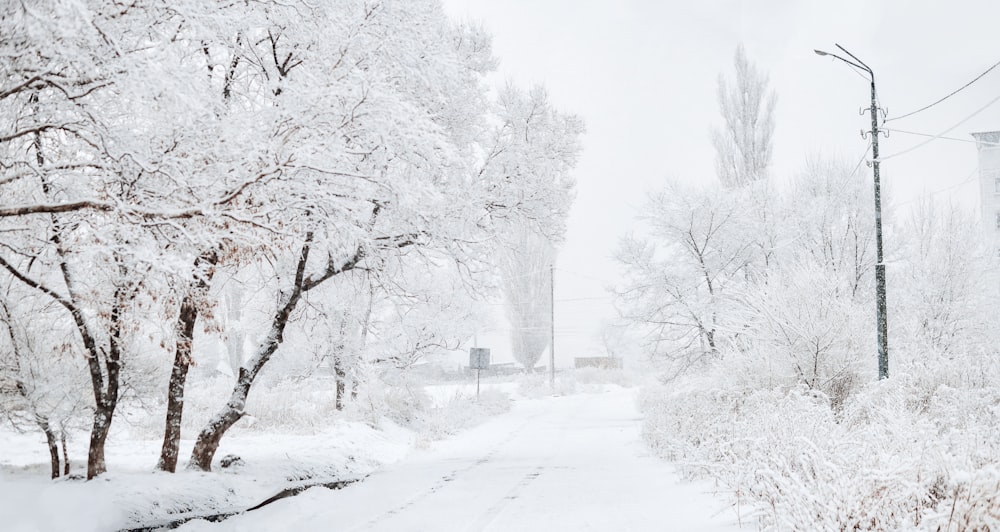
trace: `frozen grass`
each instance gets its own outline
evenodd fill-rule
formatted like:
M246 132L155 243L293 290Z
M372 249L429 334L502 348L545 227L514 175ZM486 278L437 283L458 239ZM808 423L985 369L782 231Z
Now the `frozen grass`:
M1000 440L995 436L1000 423L1000 390L994 387L958 389L901 376L864 386L835 411L825 395L801 387L788 389L722 389L705 379L693 379L667 387L646 389L641 402L647 415L644 427L645 440L662 456L677 462L687 476L715 478L767 530L995 530L1000 522Z

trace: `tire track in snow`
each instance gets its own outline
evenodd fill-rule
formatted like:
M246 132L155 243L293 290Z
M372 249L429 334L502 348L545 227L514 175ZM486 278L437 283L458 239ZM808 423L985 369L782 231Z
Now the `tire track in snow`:
M521 491L539 477L545 469L545 466L538 466L532 471L528 473L518 482L502 497L491 506L472 523L466 528L466 532L478 532L486 530L500 514L504 509L508 505L519 497Z
M489 452L480 458L474 460L467 466L453 470L432 483L427 489L421 491L398 506L389 510L362 524L349 529L350 532L368 530L381 522L402 512L437 492L458 477L492 461L496 455L518 436L526 427L543 413L539 412L528 418L502 440L492 446Z
M556 453L551 450L539 459L542 465L535 466L508 490L505 494L482 513L478 518L465 528L465 532L482 532L488 529L501 514L507 506L520 497L522 491L531 484L547 469L563 469L563 467L551 465ZM570 415L576 415L583 411L581 406L577 405L571 410L562 414L564 418ZM537 418L542 414L537 414L528 420L521 428ZM507 441L513 440L512 436Z

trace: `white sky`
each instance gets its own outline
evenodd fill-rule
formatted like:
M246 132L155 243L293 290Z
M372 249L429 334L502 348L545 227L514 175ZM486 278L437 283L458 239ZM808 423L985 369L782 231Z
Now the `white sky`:
M810 154L838 155L856 163L868 144L858 133L871 125L857 110L868 107L868 83L836 60L815 56L813 48L836 52L836 41L874 69L881 103L892 117L919 108L954 90L1000 60L1000 1L858 0L831 2L770 1L538 0L445 0L446 11L453 17L482 22L494 37L494 52L500 59L500 76L525 85L544 83L557 108L583 116L588 129L577 173L577 198L569 222L569 231L556 268L556 366L572 365L572 357L598 354L593 340L602 320L615 315L608 299L560 300L608 296L604 286L615 282L618 270L610 256L619 238L635 228L634 215L647 190L659 188L668 176L693 182L715 180L709 129L720 122L715 97L717 75L730 73L735 46L742 41L751 60L770 75L771 87L778 93L773 174L780 181L796 171ZM897 218L921 193L978 206L975 144L941 140L882 164L882 177ZM939 134L1000 95L999 67L976 84L932 109L888 125L921 133ZM1000 129L1000 102L955 129L949 136L970 139L968 132ZM879 144L883 158L921 142L923 138L895 132ZM494 361L510 360L501 337L480 337L481 347L495 342ZM870 181L870 169L859 176Z

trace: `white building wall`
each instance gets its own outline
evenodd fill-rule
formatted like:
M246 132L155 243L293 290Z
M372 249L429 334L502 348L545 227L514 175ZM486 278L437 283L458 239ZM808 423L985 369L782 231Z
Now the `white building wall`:
M977 142L979 162L979 176L981 207L982 225L987 234L995 243L1000 244L1000 131L972 133Z

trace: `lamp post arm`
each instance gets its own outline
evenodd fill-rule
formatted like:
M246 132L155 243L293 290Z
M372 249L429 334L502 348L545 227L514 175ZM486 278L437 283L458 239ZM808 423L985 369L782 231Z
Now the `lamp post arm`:
M860 69L869 74L873 81L874 75L870 68L862 63L860 64L853 61L847 59L836 54L819 50L813 50L817 55L824 56L829 56L837 59L853 67Z
M865 70L871 75L873 76L873 70L869 67L862 61L840 45L835 43L836 47L848 55L858 63L859 63L861 67Z

